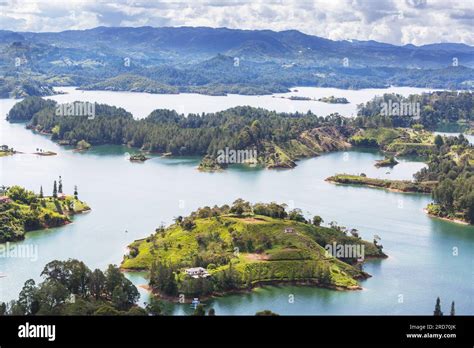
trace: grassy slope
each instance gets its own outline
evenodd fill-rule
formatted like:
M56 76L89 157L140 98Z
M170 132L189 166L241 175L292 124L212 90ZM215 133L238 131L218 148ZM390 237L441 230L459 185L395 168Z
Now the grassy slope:
M257 284L263 282L308 280L308 274L316 274L318 269L324 266L331 269L331 283L336 286L345 287L357 287L355 278L364 277L364 273L350 265L328 255L322 246L334 242L343 243L364 243L366 256L381 256L373 244L347 236L343 233L329 228L319 227L293 221L277 219L259 215L243 218L227 215L217 218L197 219L195 228L191 231L185 231L180 226L172 225L163 234L159 233L152 237L132 243L129 247L138 251L138 256L125 258L121 268L128 269L149 269L154 259L177 265L180 269L194 266L193 261L196 255L215 261L216 267L207 267L211 274L225 270L232 262L232 267L241 274L242 282ZM254 247L263 249L260 253L236 252L233 246L231 231L234 235L245 240L252 240ZM285 233L284 229L291 226L295 229L295 233ZM271 246L261 246L264 240L271 240ZM206 245L199 245L198 240L207 239Z
M436 183L437 182L422 182L418 183L407 180L391 180L371 178L361 176L357 175L343 174L337 174L326 179L327 181L336 183L341 184L345 184L366 186L383 188L391 190L406 192L426 193L430 193L433 189Z
M375 140L380 149L388 152L395 153L399 156L406 155L421 155L425 156L430 154L434 146L434 137L433 133L425 131L417 131L407 128L371 128L369 129L361 130L351 138L351 142L354 143L362 139Z
M85 203L71 196L67 196L65 200L56 200L51 197L47 197L39 200L37 206L37 210L33 211L32 207L29 205L14 201L8 204L10 208L0 214L9 214L10 211L16 211L15 218L10 218L8 222L12 226L16 226L16 237L11 240L20 240L24 238L24 234L29 231L24 228L23 223L23 219L27 216L34 214L39 218L41 228L47 228L60 226L70 222L70 216L79 213L90 210L89 206ZM71 202L74 202L74 211L69 210L69 206Z

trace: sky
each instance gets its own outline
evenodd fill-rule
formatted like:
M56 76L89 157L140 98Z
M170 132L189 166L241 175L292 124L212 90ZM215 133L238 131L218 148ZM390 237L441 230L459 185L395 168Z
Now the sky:
M94 28L98 26L194 26L225 27L239 29L269 29L278 31L282 30L295 29L305 33L335 40L372 40L399 45L410 44L419 45L443 42L453 42L474 45L474 0L283 0L170 0L166 1L152 0L121 0L116 1L102 0L0 0L0 29L41 32Z

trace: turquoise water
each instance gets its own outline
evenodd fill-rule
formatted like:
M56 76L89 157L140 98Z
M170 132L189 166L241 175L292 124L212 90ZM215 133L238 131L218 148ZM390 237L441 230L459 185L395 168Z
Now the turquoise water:
M176 215L186 215L200 206L229 203L239 197L254 202L275 201L301 208L307 216L321 215L327 223L334 220L345 226L358 229L363 238L371 240L374 234L379 235L389 259L366 262L365 270L373 276L361 283L363 290L348 292L294 286L266 287L249 293L229 296L207 301L206 306L215 308L217 314L253 314L258 310L268 309L281 314L432 314L436 297L440 296L444 310L448 310L450 302L454 300L458 314L474 314L473 291L473 268L474 228L430 218L421 211L431 199L427 195L403 194L361 187L338 186L325 182L325 178L336 173L365 173L371 177L408 179L425 164L417 161L404 159L392 169L374 167L375 160L384 157L375 151L355 151L331 153L298 162L298 166L291 170L265 170L236 167L221 173L202 173L196 170L199 158L172 159L155 157L144 163L132 163L127 160L127 148L118 146L99 146L84 154L55 145L46 137L32 133L20 124L10 124L2 119L0 123L1 143L8 144L24 154L0 158L0 184L7 185L17 184L38 191L41 184L46 194L52 191L53 180L62 175L65 192L72 192L75 184L79 189L79 196L93 208L91 212L74 218L74 223L60 228L29 233L19 245L27 245L38 251L35 258L0 258L0 295L0 302L16 298L24 282L30 278L37 280L45 263L55 259L77 258L84 261L91 268L105 268L108 263L119 264L130 241L150 235L161 224L169 224ZM38 147L57 152L57 156L43 157L30 154ZM128 274L137 286L146 283L143 274ZM190 305L176 305L173 309L175 314L189 313ZM2 113L15 102L2 100ZM142 303L147 301L147 292L141 288ZM453 247L460 252L453 256Z

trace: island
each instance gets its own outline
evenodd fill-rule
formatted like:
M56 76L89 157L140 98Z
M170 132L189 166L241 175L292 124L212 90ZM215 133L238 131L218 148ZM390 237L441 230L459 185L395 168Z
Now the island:
M350 102L344 97L337 97L332 96L328 97L323 97L318 99L318 101L326 103L335 104L347 104Z
M200 162L198 168L199 171L206 172L210 172L221 171L226 168L227 168L227 164L218 162L217 159L212 156L206 154Z
M0 148L0 157L8 156L13 155L17 153L13 148L9 148L8 145L1 145Z
M149 157L147 157L143 154L141 153L137 153L139 154L134 154L130 155L129 160L132 162L143 162L149 159Z
M376 161L375 165L377 168L384 167L393 167L399 163L394 157L395 156L386 156L385 159Z
M0 243L22 240L25 238L25 234L30 231L62 226L71 222L71 217L76 214L82 213L90 210L90 207L84 202L78 199L76 187L74 195L67 195L62 192L62 184L60 179L58 188L55 180L54 188L52 196L44 196L41 187L39 195L20 186L13 186L8 188L3 186L0 193Z
M282 96L279 98L286 99L294 101L314 101L314 99L309 97L299 96L293 96L285 97L287 96Z
M86 151L90 149L92 145L83 139L79 141L78 141L76 145L76 150L79 151Z
M39 149L39 150L33 153L34 154L41 156L53 156L57 155L57 153L52 151L45 151L41 149Z
M350 230L333 222L327 227L321 226L322 218L317 216L308 221L298 208L287 212L285 206L275 203L261 203L253 204L238 198L232 205L208 207L201 208L186 217L177 217L174 224L166 228L161 226L150 236L132 243L129 247L129 252L124 258L121 268L128 271L139 270L150 271L150 287L155 294L169 300L176 301L179 294L203 298L216 295L222 295L232 292L247 291L255 287L269 284L290 283L344 290L352 290L361 289L357 281L371 276L362 270L362 261L371 258L386 258L381 246L376 239L373 243L362 240L355 229Z
M428 194L432 192L437 183L436 181L416 182L408 180L393 180L370 178L366 177L365 174L358 175L342 174L337 174L327 178L326 181L333 183L351 185L356 185L386 189L392 191L401 192L424 193Z

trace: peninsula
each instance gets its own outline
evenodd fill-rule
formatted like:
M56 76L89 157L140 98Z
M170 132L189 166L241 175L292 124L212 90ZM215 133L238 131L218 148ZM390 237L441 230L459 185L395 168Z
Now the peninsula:
M77 194L77 187L74 195L63 194L60 181L60 189L58 189L55 181L55 190L52 196L43 196L42 187L38 195L33 192L19 186L3 187L0 196L0 243L22 240L25 238L25 234L30 231L62 226L71 222L71 217L76 214L90 210L89 206L84 202L78 199Z

